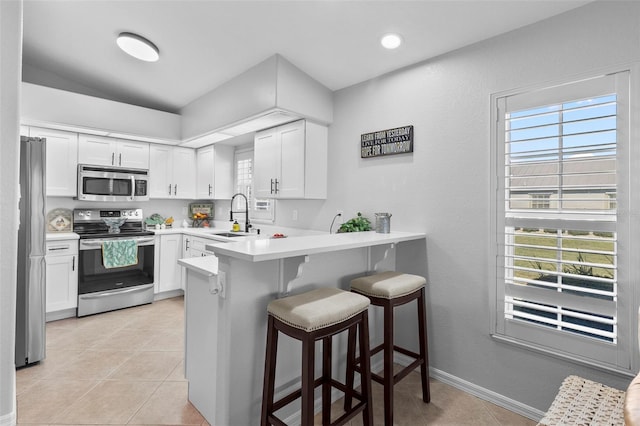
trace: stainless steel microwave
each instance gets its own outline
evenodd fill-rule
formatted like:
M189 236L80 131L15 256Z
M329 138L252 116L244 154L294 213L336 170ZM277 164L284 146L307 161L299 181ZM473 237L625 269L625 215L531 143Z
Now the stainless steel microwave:
M138 169L100 166L83 164L78 164L78 173L77 199L89 201L115 201L119 202L130 201L144 201L149 200L149 185L148 183L149 171L144 169Z

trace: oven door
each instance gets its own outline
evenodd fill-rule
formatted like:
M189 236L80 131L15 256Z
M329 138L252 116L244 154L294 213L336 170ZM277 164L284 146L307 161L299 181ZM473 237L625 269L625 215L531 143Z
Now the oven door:
M102 238L81 239L79 245L78 292L78 317L82 316L153 302L155 236L144 236L142 237ZM135 240L137 244L137 263L129 266L110 268L104 268L102 248L104 242L115 240Z

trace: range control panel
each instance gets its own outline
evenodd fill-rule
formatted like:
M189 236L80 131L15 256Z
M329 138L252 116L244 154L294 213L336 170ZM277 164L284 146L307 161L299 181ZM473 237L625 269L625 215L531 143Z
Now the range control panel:
M73 211L74 219L74 223L101 221L102 218L119 218L123 217L127 218L127 221L143 221L143 216L142 209L111 209L107 210L97 209L77 209Z

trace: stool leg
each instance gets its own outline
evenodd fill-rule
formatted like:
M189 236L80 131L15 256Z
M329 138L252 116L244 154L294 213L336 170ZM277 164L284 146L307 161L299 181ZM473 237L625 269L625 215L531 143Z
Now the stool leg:
M421 370L423 400L426 404L430 402L429 367L428 350L427 333L426 326L427 324L425 308L425 290L423 287L419 297L417 300L418 305L419 337L420 355L422 359Z
M269 417L273 412L275 376L278 336L278 332L274 324L273 317L269 315L268 319L265 364L262 407L261 420L261 425L266 426L270 424Z
M384 314L384 358L383 362L384 366L383 373L385 425L389 426L393 425L393 409L394 403L393 399L394 377L393 365L394 345L394 317L393 306L390 300L384 302L383 308Z
M362 314L362 321L359 327L360 334L359 335L360 339L359 342L361 366L361 385L362 395L366 402L366 406L363 412L363 424L369 426L373 425L372 391L370 364L369 329L368 326L368 312L365 310ZM353 387L353 381L352 379L351 387Z
M301 425L305 426L314 424L314 397L315 353L315 340L309 337L305 337L302 341L302 360L301 413Z
M323 339L323 349L322 392L322 424L327 425L331 423L330 414L331 416L331 370L332 348L332 337L330 336Z
M346 380L345 384L348 389L353 390L354 386L355 365L356 359L355 349L356 339L356 329L357 325L351 326L348 331L347 362L346 371ZM344 410L349 411L352 406L352 397L351 393L347 392L344 399ZM362 346L360 346L361 350L362 355Z

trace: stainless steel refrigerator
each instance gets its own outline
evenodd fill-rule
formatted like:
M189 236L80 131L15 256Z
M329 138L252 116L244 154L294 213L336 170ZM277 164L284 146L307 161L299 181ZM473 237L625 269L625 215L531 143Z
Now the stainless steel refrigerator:
M45 255L46 233L45 229L46 205L46 169L45 138L28 138L21 135L20 146L20 199L19 203L20 219L18 236L17 280L16 329L15 365L18 367L37 362L45 358Z

